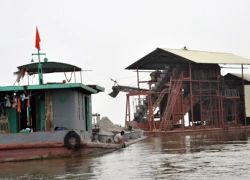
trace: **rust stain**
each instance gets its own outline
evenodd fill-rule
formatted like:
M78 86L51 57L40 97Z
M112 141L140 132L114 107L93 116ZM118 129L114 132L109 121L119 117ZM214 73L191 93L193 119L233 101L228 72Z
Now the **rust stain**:
M8 150L7 152L6 150L0 151L0 162L20 161L27 160L39 159L56 158L61 157L70 156L73 151L74 150L70 150L64 147L53 147L55 148L50 148L28 149L14 149L10 151Z
M79 150L69 149L64 146L63 142L51 142L47 143L36 143L16 144L0 145L0 162L21 161L37 159L42 159L59 158L64 157L87 156L92 156L104 154L109 153L121 148L120 145L114 144L95 143L81 142L81 147ZM125 144L129 145L139 141L143 139L144 138L141 138Z
M0 153L2 150L6 150L21 149L26 149L33 148L31 149L42 148L51 148L60 147L64 147L64 143L62 142L49 142L45 143L35 142L37 143L33 143L17 144L8 144L0 145Z
M52 95L51 91L46 91L45 94L45 103L46 113L46 117L45 121L46 125L45 127L46 127L45 131L52 131L53 129L53 113L52 104L53 106L52 101Z
M36 148L22 149L4 150L0 150L0 162L21 161L37 159L42 159L59 158L66 157L85 156L91 156L104 154L117 150L116 148L111 149L107 148L108 149L102 148L95 148L97 147L91 148L84 148L84 147L76 151L76 150L67 149L66 147L60 147L48 148L44 147L46 148Z
M10 126L9 121L7 116L4 116L0 117L0 134L3 134L10 133Z

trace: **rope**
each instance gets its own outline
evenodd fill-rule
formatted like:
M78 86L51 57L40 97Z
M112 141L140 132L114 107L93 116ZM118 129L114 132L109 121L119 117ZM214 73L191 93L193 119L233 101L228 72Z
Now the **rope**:
M125 77L115 78L118 80L126 79L131 78L137 77L135 76L127 76L129 77Z
M128 86L135 85L133 86L137 85L137 80L133 82L130 84L126 86ZM139 81L145 79L145 77L148 77L148 73L147 75L143 75L145 76L139 78Z
M68 79L65 72L64 73L65 77L68 83L69 82L70 82L72 78L73 72L72 70L71 74L70 79Z
M92 83L96 84L95 80L92 79L91 76L88 75L86 71L86 73L83 72L85 76L86 75L92 82Z

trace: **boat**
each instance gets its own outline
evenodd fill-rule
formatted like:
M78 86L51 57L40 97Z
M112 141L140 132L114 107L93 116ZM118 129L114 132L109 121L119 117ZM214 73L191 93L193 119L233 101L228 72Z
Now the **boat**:
M92 95L104 92L105 88L98 85L87 85L82 83L82 69L75 65L59 62L50 62L44 53L40 52L40 36L37 28L35 46L38 52L31 55L36 58L38 61L36 63L32 57L31 63L19 66L14 74L17 78L15 84L11 86L0 86L0 162L20 161L29 160L67 157L78 156L93 156L111 152L116 150L122 148L122 145L113 143L113 136L100 135L98 127L92 125ZM145 138L142 131L133 131L126 133L126 140L125 144L128 146ZM44 82L45 73L48 79L56 74L60 75L64 74L65 78L58 82ZM30 78L34 78L34 76L38 76L38 84L30 83ZM21 79L27 78L27 84L21 85ZM76 74L80 74L80 83L76 79ZM66 73L71 73L70 78L67 78ZM107 140L100 143L100 138Z

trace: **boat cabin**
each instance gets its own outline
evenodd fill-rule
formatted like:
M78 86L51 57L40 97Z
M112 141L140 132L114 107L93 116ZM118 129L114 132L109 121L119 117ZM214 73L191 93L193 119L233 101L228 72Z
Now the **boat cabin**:
M26 131L35 132L62 130L76 130L84 132L84 136L91 136L92 132L92 106L91 95L104 91L104 88L97 85L85 85L80 82L76 82L76 73L80 71L80 79L82 80L81 75L82 69L76 66L58 62L49 62L46 60L45 62L33 63L21 66L18 67L18 71L13 74L17 75L16 85L10 86L0 86L0 134L15 133ZM48 74L50 73L64 73L66 80L62 78L61 82L51 82L43 83L43 74ZM29 84L29 78L34 75L38 75L39 84ZM28 84L24 85L20 85L20 78L28 78ZM65 72L71 72L71 78L67 79ZM71 83L73 73L75 82Z

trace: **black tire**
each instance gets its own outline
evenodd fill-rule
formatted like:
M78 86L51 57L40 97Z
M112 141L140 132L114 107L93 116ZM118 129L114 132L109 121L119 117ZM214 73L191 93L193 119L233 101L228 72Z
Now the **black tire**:
M64 140L64 145L69 149L80 149L81 145L81 139L79 135L74 131L70 131L65 135ZM75 138L75 144L71 144L70 141L71 138Z

